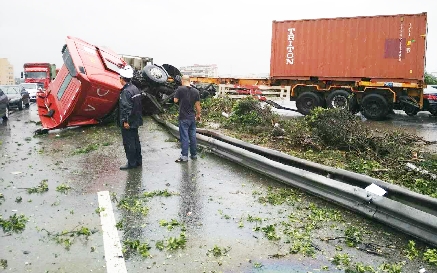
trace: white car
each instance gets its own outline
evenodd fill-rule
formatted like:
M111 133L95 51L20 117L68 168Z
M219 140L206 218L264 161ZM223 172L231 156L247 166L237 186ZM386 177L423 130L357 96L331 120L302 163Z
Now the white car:
M28 92L30 97L30 101L36 101L36 96L38 91L38 87L39 87L37 83L21 83L20 86L20 91L23 87Z

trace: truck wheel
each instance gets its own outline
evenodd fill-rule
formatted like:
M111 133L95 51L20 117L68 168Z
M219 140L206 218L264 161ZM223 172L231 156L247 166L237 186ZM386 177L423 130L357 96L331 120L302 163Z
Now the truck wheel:
M18 104L18 110L22 111L23 109L23 103L21 100Z
M30 106L30 103L26 103L25 106L27 108L31 107Z
M417 114L419 111L419 109L412 106L408 106L408 105L404 108L404 112L409 116L413 116L417 115Z
M162 68L156 65L147 65L143 68L142 73L142 77L153 82L158 84L162 84L167 82L168 78L166 71Z
M380 120L384 119L387 115L389 110L389 106L387 101L382 95L376 94L367 94L363 99L361 104L362 110L362 115L369 120Z
M344 90L335 90L328 95L326 101L327 99L327 104L328 108L334 108L349 109L349 99L350 93Z
M296 102L296 106L298 110L302 115L306 115L310 114L311 110L322 105L321 98L318 94L311 92L305 92L301 94L297 98Z

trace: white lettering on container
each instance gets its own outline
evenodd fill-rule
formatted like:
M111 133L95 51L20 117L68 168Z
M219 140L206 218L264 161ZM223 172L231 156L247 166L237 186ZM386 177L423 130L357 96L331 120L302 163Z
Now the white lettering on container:
M400 32L399 47L399 62L401 62L402 58L402 52L403 36L403 22L401 22L400 28Z
M287 52L286 57L286 64L289 65L289 64L292 65L294 64L294 50L295 48L293 44L294 44L295 36L295 28L289 28L288 30L288 34L287 39L288 43L286 48Z

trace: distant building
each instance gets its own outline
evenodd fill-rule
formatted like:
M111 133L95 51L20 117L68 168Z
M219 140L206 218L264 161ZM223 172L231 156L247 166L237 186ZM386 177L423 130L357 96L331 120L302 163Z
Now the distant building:
M0 58L0 85L14 85L15 81L14 78L14 74L13 67L9 62L7 58Z
M180 71L182 75L186 75L194 77L218 77L218 69L217 65L213 64L209 65L203 65L195 64L191 66L180 67Z

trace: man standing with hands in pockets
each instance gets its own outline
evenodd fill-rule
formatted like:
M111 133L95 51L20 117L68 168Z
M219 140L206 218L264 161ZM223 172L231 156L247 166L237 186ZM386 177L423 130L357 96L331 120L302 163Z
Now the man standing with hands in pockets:
M199 91L190 85L190 77L185 75L182 78L182 86L177 88L174 98L174 102L179 104L179 129L181 146L182 150L179 158L174 162L188 162L188 148L190 148L190 158L194 160L197 159L196 123L196 119L200 121L201 111Z

